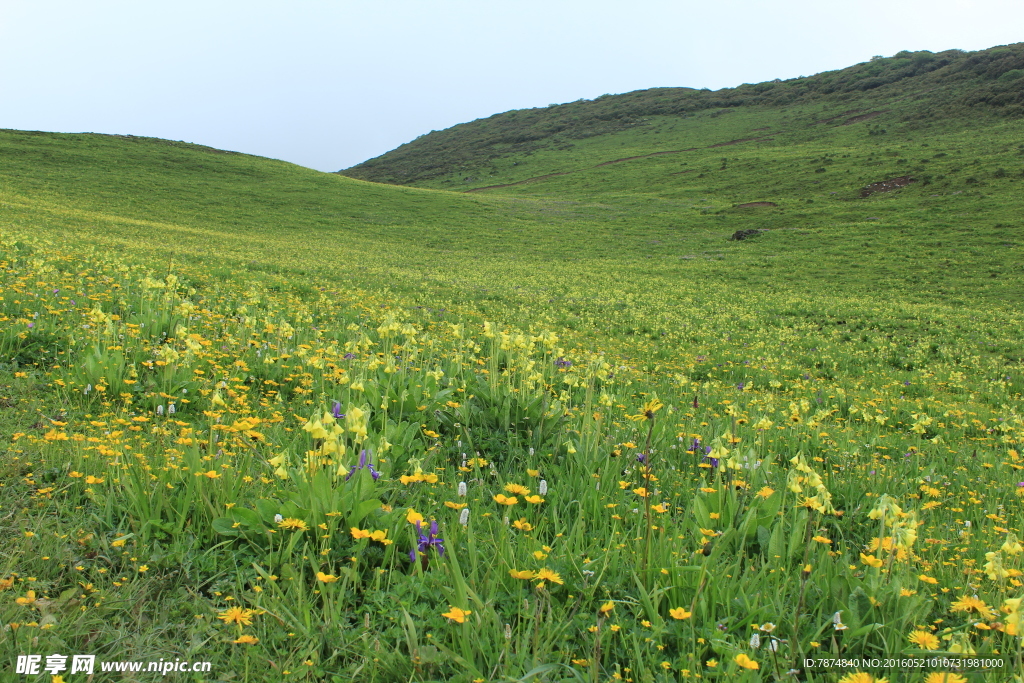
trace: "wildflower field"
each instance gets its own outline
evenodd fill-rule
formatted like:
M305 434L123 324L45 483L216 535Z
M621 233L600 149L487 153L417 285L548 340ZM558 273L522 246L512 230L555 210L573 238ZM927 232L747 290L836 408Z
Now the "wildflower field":
M760 242L726 242L727 229L755 219L727 210L670 216L663 195L646 214L641 194L497 196L380 186L259 159L159 141L1 132L8 172L0 176L0 520L0 667L24 653L93 653L108 659L211 661L214 671L182 681L843 681L1021 681L1024 583L1024 468L1022 271L1010 241L1020 207L1011 183L933 198L932 187L779 215ZM1005 668L973 672L942 667L807 667L808 658L904 659L938 654L1004 655ZM941 201L961 229L929 230L926 209Z

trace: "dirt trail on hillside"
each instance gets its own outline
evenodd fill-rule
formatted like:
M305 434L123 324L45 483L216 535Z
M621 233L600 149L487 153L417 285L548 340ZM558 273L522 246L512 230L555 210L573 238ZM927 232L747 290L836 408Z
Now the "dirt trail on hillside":
M475 192L485 190L509 187L530 183L557 176L567 175L577 171L569 171L567 172L557 172L535 177L528 178L520 181L516 181L511 183L486 186L465 190L466 193Z
M688 148L683 150L673 150L657 152L644 155L640 155L622 158L617 159L600 163L590 168L595 168L608 165L636 159L648 158L654 156L679 153L687 151L694 151L699 148Z

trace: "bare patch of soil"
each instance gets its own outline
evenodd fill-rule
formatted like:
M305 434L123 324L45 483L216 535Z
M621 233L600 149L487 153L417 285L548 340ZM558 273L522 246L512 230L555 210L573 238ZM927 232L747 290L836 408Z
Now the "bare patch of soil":
M637 159L647 158L660 155L673 154L680 153L686 151L692 151L697 148L692 148L685 150L673 150L657 152L649 154L622 158L600 163L591 168L595 168L608 165L622 162Z
M866 197L879 192L886 192L898 189L907 186L916 181L910 175L893 178L869 184L861 190L860 197Z
M552 177L566 175L571 172L557 172L540 176L529 178L511 183L473 188L465 191L466 193L494 189L509 187L525 184L538 181Z
M841 125L848 125L872 119L886 112L882 111L875 111L851 117L844 121Z
M769 139L765 137L749 137L751 138L746 138L734 140L726 142L713 144L708 146L708 148L716 148L733 145L745 142L753 141L757 141Z

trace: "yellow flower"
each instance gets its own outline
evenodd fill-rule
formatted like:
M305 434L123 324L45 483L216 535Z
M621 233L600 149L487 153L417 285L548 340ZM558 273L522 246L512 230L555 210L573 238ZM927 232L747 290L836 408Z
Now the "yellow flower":
M715 659L710 659L706 661L706 665L710 668L716 668L718 665L718 661Z
M766 499L774 493L774 489L767 486L763 486L755 495L756 495L764 499Z
M222 620L226 623L234 623L240 625L251 625L254 611L235 606L228 609L218 614L218 618Z
M376 530L370 533L370 539L382 543L385 545L389 545L393 542L386 538L387 530Z
M1023 598L1005 599L1002 608L1007 615L1004 621L1004 629L1006 634L1013 636L1022 634L1022 625L1024 625L1024 614L1021 609L1021 605Z
M1024 552L1024 549L1013 532L1009 532L1003 545L1001 546L1000 551L1011 556Z
M33 606L36 600L36 593L32 590L28 590L25 597L20 597L15 599L15 602L20 605L27 606Z
M518 579L531 580L536 577L536 573L532 571L528 570L510 570L509 572L512 578Z
M874 556L868 555L861 553L860 558L862 563L871 567L877 568L882 566L883 563L882 560Z
M654 413L661 409L664 404L659 400L655 398L648 401L643 407L640 413L636 415L626 415L627 419L634 421L640 421L653 420L654 416Z
M332 583L338 581L338 577L330 574L326 574L322 572L317 572L316 576L317 576L318 581L325 583Z
M413 509L409 508L406 518L408 523L412 524L421 523L424 521L424 517Z
M537 470L531 469L527 469L527 472L528 476L533 477L539 477L540 472Z
M938 580L932 577L922 574L917 577L920 581L933 585L938 584Z
M368 530L362 530L356 527L353 527L349 530L354 540L355 539L370 538L372 533Z
M253 645L258 643L259 639L254 636L246 634L241 636L237 639L232 642L238 644L246 644Z
M812 537L812 540L823 544L830 544L833 542L828 538L820 535Z
M602 615L606 615L613 611L614 607L614 603L611 601L606 601L599 609L599 613Z
M547 568L543 568L537 572L535 578L539 579L542 581L550 581L553 583L562 584L564 583L559 574Z
M840 683L888 683L888 679L876 679L871 674L864 672L854 672L846 675L837 682Z
M995 552L987 552L985 555L987 561L983 568L990 580L1003 580L1009 577L1010 573L1003 567L1002 558L1002 554L999 550Z
M509 497L502 494L498 494L492 497L494 501L500 504L509 506L517 504L518 500L515 496Z
M539 504L544 502L544 498L538 495L529 495L524 498L528 503L535 504Z
M753 670L759 669L759 664L743 653L740 653L735 656L734 660L740 667Z
M637 487L639 488L633 489L633 493L637 495L642 498L647 498L648 494L646 487Z
M504 490L510 493L517 495L526 495L530 493L530 490L524 486L516 484L510 483L504 486Z
M968 683L967 679L957 674L949 672L930 672L924 680L924 683Z
M450 606L451 607L450 611L442 614L445 617L460 624L465 623L467 616L472 613L470 610L464 610L458 607Z
M973 610L978 612L978 614L987 617L993 616L991 610L984 601L975 596L963 596L951 604L951 611L956 612L969 612Z
M464 503L457 503L449 501L445 501L444 504L445 506L455 510L460 510L468 505Z
M525 518L521 518L513 522L512 526L520 530L530 532L533 528L531 524L527 522Z
M295 531L306 531L309 527L304 521L296 518L283 518L278 524L278 528Z
M692 616L692 612L687 611L684 607L677 607L669 610L670 616L675 619L680 620L684 620Z
M913 644L917 645L927 650L935 650L939 648L940 644L939 639L933 634L927 631L915 630L908 635L908 641Z

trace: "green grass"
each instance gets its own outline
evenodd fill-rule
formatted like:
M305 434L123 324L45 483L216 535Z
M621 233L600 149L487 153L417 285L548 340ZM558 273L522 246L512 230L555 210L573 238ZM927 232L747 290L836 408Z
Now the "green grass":
M1018 122L995 117L922 129L887 115L846 126L810 123L839 112L828 102L776 103L668 117L575 140L573 149L538 148L493 161L494 177L435 176L412 188L374 184L267 160L153 139L0 131L0 424L6 445L0 506L5 544L0 559L0 650L12 664L16 654L93 653L103 660L210 660L213 672L184 680L475 681L738 680L781 680L808 655L920 654L923 643L1021 657L1010 600L1021 596L1021 559L1007 534L1024 528L1020 400L1024 390L1019 233L1022 134ZM446 552L407 558L419 540L408 510L438 521ZM865 184L908 173L920 179L902 190L859 197ZM507 183L558 172L545 180L471 193L446 191ZM365 448L381 477L349 472ZM716 148L765 126L773 139ZM974 594L997 613L955 610ZM872 539L895 536L902 551L871 550ZM597 166L613 159L692 147L698 149ZM807 671L804 680L839 681L842 672ZM734 230L765 229L752 240L728 241ZM968 680L1009 681L1006 671L972 675ZM747 201L773 201L776 209L737 209ZM274 520L278 514L308 528L290 531ZM331 428L332 404L350 417ZM249 623L224 622L236 605ZM723 467L707 467L705 444ZM386 531L387 545L361 532ZM641 419L654 398L666 405Z

